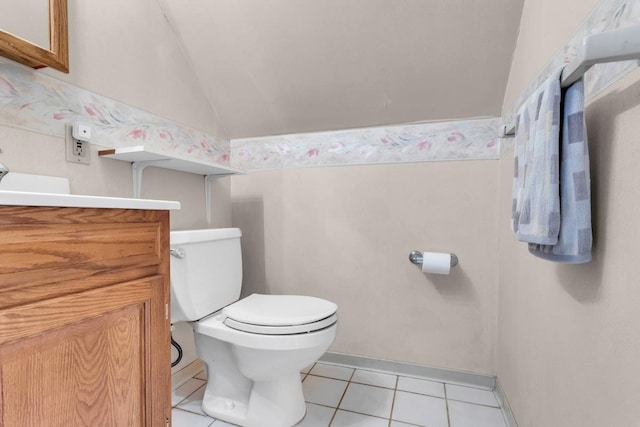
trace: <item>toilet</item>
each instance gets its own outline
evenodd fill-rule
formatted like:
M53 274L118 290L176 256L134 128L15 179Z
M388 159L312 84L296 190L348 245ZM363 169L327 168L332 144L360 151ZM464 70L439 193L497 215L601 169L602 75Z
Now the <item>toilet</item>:
M301 421L306 411L299 371L316 361L329 347L334 340L337 326L337 306L332 302L310 296L253 294L240 300L242 279L241 230L234 228L177 231L171 232L171 322L186 321L193 327L197 354L206 367L207 383L202 405L204 412L214 418L245 427L290 427Z

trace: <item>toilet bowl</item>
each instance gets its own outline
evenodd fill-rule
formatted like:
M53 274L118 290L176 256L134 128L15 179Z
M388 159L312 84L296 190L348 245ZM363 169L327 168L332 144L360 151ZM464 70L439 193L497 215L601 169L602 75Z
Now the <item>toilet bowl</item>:
M337 306L332 302L310 296L254 294L239 300L242 272L239 229L211 229L171 232L171 271L172 321L187 320L194 330L196 350L206 369L207 383L202 405L202 411L215 418L246 427L287 427L297 424L306 415L299 371L317 360L329 347L334 340L337 326Z
M196 350L207 368L209 385L206 389L202 409L211 416L240 425L255 426L293 426L305 416L305 407L299 374L302 369L317 360L328 348L335 338L336 325L335 312L311 323L278 326L243 322L229 317L227 310L231 311L244 303L258 301L265 307L280 308L284 305L278 301L281 297L291 304L298 299L308 303L307 297L264 295L254 294L206 318L192 324L195 332ZM307 332L289 332L273 330L278 329L307 329ZM288 316L275 312L282 321ZM236 329L237 327L250 328L253 332ZM313 299L323 305L328 301ZM295 324L296 318L291 316L291 322Z

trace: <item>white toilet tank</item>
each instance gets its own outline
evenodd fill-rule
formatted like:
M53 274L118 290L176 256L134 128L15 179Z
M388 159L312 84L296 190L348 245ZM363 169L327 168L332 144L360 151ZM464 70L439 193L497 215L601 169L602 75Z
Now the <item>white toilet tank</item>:
M170 265L171 309L171 322L184 321L194 321L206 316L238 300L240 296L242 281L241 230L237 228L225 228L223 229L210 229L175 231L170 232L171 261Z

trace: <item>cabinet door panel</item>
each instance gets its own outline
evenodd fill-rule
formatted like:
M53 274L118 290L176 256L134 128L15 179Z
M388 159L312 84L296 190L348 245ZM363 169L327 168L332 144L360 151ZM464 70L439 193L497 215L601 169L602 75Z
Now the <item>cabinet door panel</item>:
M138 426L151 425L151 416L148 412L151 352L149 327L154 286L162 285L163 277L157 277L116 285L0 311L0 338L13 327L12 339L0 348L0 414L2 427L59 426ZM29 319L28 312L44 319L39 331ZM93 313L87 308L93 305Z

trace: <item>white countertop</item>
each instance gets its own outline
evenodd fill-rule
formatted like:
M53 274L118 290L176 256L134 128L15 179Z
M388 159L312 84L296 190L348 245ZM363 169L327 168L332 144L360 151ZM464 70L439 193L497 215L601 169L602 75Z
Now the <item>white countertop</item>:
M0 205L29 206L70 207L95 208L145 209L154 210L177 210L181 208L180 202L174 201L107 197L61 194L10 191L6 191L0 190Z

